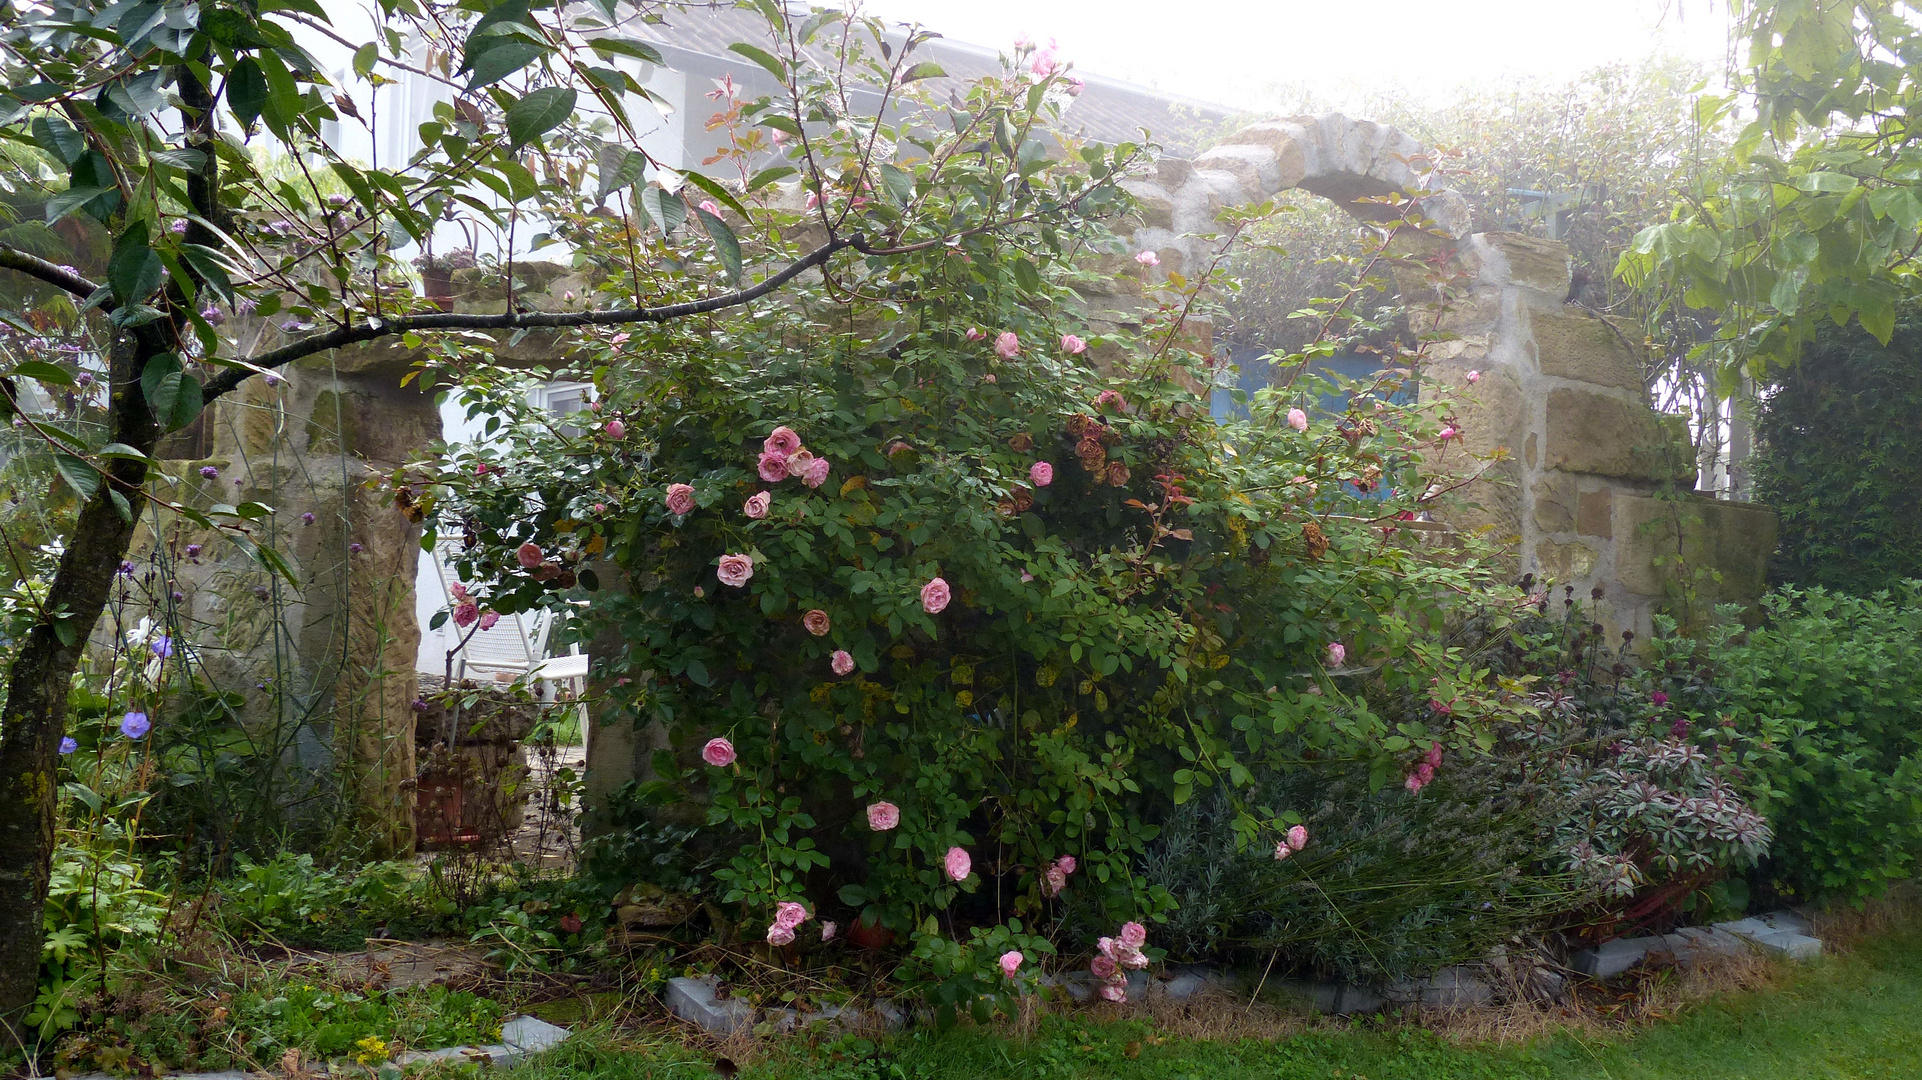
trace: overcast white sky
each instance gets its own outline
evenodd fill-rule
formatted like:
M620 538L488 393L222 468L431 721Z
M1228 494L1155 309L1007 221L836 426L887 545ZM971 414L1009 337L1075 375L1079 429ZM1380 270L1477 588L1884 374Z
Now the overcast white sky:
M1022 32L1040 41L1057 38L1061 54L1081 68L1178 94L1259 108L1275 85L1308 84L1339 98L1370 82L1397 83L1438 104L1463 82L1508 82L1518 77L1568 78L1601 64L1667 51L1702 60L1719 70L1727 45L1725 0L1325 0L863 0L864 11L892 20L915 20L949 37L1004 49Z

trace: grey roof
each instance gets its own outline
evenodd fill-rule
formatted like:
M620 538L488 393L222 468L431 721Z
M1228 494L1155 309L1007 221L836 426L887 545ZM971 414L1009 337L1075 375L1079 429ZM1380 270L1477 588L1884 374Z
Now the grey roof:
M1165 93L1078 69L1073 73L1084 81L1084 89L1066 109L1061 127L1066 134L1111 145L1123 141L1142 142L1142 129L1168 152L1191 157L1202 140L1242 112L1224 105ZM670 10L662 23L638 27L639 33L657 45L670 68L718 79L727 73L752 96L774 91L773 78L751 60L729 50L731 43L744 42L772 52L775 46L768 23L758 12L724 3L694 4ZM1001 55L994 49L937 37L916 48L916 59L937 62L950 78L929 81L932 88L1004 73ZM891 43L897 45L906 37L904 24L892 24ZM827 51L815 48L808 54L819 62L829 59Z

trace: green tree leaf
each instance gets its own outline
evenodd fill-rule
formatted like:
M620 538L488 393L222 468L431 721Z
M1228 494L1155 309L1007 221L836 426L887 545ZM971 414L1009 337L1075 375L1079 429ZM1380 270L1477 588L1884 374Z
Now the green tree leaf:
M534 141L560 125L572 115L577 99L577 91L567 87L546 87L533 91L514 103L506 112L506 125L511 144L518 147Z
M148 227L144 220L135 220L117 238L109 264L109 282L116 304L125 306L145 299L159 287L164 266L151 248Z

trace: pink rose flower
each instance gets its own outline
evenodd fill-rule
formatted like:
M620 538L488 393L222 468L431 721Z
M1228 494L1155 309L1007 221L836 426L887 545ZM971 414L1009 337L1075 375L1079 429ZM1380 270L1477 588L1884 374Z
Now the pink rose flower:
M1030 66L1031 73L1038 77L1046 78L1052 74L1057 66L1055 56L1051 50L1043 49L1036 52Z
M1013 44L1016 49L1026 49L1032 45L1031 39L1024 33L1019 35L1014 39Z
M1340 668L1346 660L1346 648L1341 642L1333 642L1327 648L1327 665L1332 668Z
M1106 979L1113 977L1118 972L1118 965L1112 957L1104 955L1098 955L1090 961L1090 970L1097 978Z
M704 200L698 204L700 209L713 216L719 217L721 212L720 207L713 200Z
M1434 766L1425 761L1417 767L1416 773L1421 782L1424 786L1433 780L1436 770Z
M723 555L719 561L717 575L722 583L736 588L743 587L753 575L754 570L752 558L745 554L732 553Z
M805 205L807 210L812 211L818 208L820 204L820 195L816 192L810 191L806 198Z
M733 763L737 757L735 749L729 740L724 737L717 737L708 741L702 748L701 756L708 765L719 768L725 767Z
M776 483L786 478L788 474L786 456L777 453L764 451L759 457L757 464L757 472L761 479L767 482Z
M1098 992L1103 999L1114 1003L1125 1003L1127 999L1125 985L1117 985L1109 984L1100 988Z
M792 453L785 459L785 465L787 476L797 478L803 477L807 469L815 459L812 453L803 448Z
M1284 839L1278 842L1274 850L1274 860L1279 861L1284 860L1289 857L1292 852L1286 840Z
M1083 79L1077 76L1069 76L1069 90L1070 96L1078 97L1085 90L1085 83Z
M1412 772L1407 775L1405 782L1405 787L1411 794L1418 793L1423 785L1417 773Z
M922 587L920 597L924 611L930 614L939 614L947 607L951 599L951 591L949 585L941 577L935 577Z
M592 508L594 512L598 514L605 513L607 509L606 503L595 503Z
M1028 583L1034 581L1034 575L1030 572L1025 570L1021 573L1020 580L1024 583Z
M845 650L837 650L831 655L830 666L834 674L838 676L844 676L854 671L855 663L850 653Z
M1126 400L1119 392L1112 390L1104 390L1097 394L1094 403L1096 409L1104 411L1111 408L1117 411L1125 412L1129 409Z
M520 566L527 569L532 569L540 566L544 557L540 546L530 541L519 546L516 551L516 558Z
M1431 745L1425 756L1425 762L1431 765L1438 769L1442 762L1443 752L1441 744L1438 742Z
M1064 874L1071 874L1075 872L1079 864L1073 855L1063 855L1056 860L1054 865L1060 869Z
M1077 355L1085 351L1087 346L1084 340L1073 334L1062 335L1060 342L1063 351L1072 354Z
M804 484L813 490L821 487L828 477L831 467L830 463L827 459L816 457L807 462L800 476ZM790 459L790 474L792 474L792 465L793 459Z
M971 326L965 333L964 337L967 341L972 342L981 340L985 338L985 333L978 328Z
M1119 936L1120 943L1131 949L1140 949L1146 944L1147 932L1144 925L1138 922L1127 922L1122 926Z
M1304 825L1296 824L1287 831L1287 838L1290 848L1297 851L1304 850L1309 840L1308 831Z
M944 857L944 867L947 877L952 881L961 882L971 875L971 857L966 850L958 846L952 846Z
M694 488L686 483L677 483L668 486L665 495L665 503L670 512L676 515L685 515L695 509Z
M1045 487L1050 485L1054 477L1054 471L1051 463L1044 461L1039 461L1030 466L1030 476L1033 483L1038 487Z
M743 509L745 515L751 519L763 519L768 516L771 499L771 494L765 490L757 493L746 500Z
M791 929L798 926L809 917L807 910L804 905L796 902L784 901L776 904L775 925L786 927Z
M489 466L485 463L478 463L475 468L475 475L480 476L486 475L489 471Z
M995 353L1005 359L1012 359L1019 355L1020 345L1017 335L1011 331L1003 331L997 336L994 346Z
M1440 441L1445 442L1455 438L1458 433L1454 427L1450 426L1442 428L1439 434Z
M781 926L777 924L769 928L766 938L769 945L777 947L784 947L791 944L796 939L792 928Z
M1477 370L1470 370L1465 375L1466 381L1471 384L1478 382L1481 377L1481 373Z
M608 438L619 440L625 437L625 425L620 419L608 420L604 427L604 431Z
M1014 979L1025 958L1023 953L1017 950L1011 950L1001 955L998 961L999 966L1006 978Z
M1066 889L1067 881L1067 875L1057 866L1050 866L1045 872L1045 890L1049 896L1056 896Z
M889 831L898 826L900 818L899 808L890 802L880 801L869 805L866 810L869 827L875 831Z
M1306 432L1308 425L1308 419L1304 411L1299 408L1291 408L1286 416L1289 426L1298 432Z
M827 635L831 628L831 621L828 613L820 609L811 609L805 613L802 620L805 628L811 634L818 637Z
M481 631L487 631L492 629L498 622L500 618L500 613L492 610L483 613L479 620L479 627Z
M821 941L824 943L830 942L835 936L839 927L835 921L826 920L821 923Z
M1133 258L1136 262L1144 267L1152 268L1159 265L1158 255L1152 250L1145 250L1139 253Z
M478 604L468 599L459 604L453 611L452 620L457 627L465 628L475 623L479 618Z
M802 439L788 426L777 426L764 441L764 452L786 457L802 449Z

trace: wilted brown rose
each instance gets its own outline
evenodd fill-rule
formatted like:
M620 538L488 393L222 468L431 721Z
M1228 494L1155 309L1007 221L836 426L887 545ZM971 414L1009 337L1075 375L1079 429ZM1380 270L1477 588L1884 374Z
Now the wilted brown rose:
M1107 482L1114 487L1125 487L1129 482L1131 475L1126 465L1119 461L1109 462L1107 470Z
M1025 512L1031 508L1034 501L1033 492L1025 486L1017 485L1010 491L1010 498L1015 512Z
M1106 462L1106 451L1097 438L1089 437L1081 440L1076 449L1076 456L1082 467L1090 473L1098 473Z
M1025 453L1032 450L1035 444L1032 435L1026 432L1020 432L1008 440L1009 448L1016 452Z
M1302 528L1303 543L1307 554L1311 559L1321 559L1329 549L1329 543L1325 534L1316 521L1311 518L1304 522Z
M1079 439L1085 437L1090 430L1100 426L1093 417L1080 413L1075 413L1070 416L1065 425L1067 431L1070 436Z

